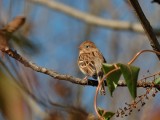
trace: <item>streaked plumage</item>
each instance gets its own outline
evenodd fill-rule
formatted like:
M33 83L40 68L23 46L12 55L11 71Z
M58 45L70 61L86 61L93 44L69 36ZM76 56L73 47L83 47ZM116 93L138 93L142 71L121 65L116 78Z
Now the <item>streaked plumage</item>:
M103 56L99 50L97 48L93 42L89 41L86 41L82 43L81 44L79 48L79 52L78 65L83 74L87 75L88 76L92 77L96 79L98 78L98 82L99 81L101 80L103 76L102 67L102 63L105 63L106 62ZM105 88L103 83L100 89L100 92L101 94L105 94Z

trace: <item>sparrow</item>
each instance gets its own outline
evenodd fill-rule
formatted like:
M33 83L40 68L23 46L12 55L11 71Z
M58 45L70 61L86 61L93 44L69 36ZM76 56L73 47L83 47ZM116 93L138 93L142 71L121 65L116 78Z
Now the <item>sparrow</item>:
M79 49L79 55L77 63L78 63L79 68L84 75L85 73L86 77L83 79L87 80L89 76L90 77L91 77L95 79L99 79L98 80L99 83L103 76L102 65L104 63L106 63L106 61L102 54L99 50L94 43L88 40L80 44ZM100 88L100 93L101 95L105 95L105 85L104 82Z

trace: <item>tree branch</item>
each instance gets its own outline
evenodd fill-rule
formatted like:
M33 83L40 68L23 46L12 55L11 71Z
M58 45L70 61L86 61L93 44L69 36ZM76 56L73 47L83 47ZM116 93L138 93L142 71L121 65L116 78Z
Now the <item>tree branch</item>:
M154 50L160 52L160 45L156 37L155 33L154 33L152 28L149 22L145 16L137 0L129 0L129 1L131 4L133 8L136 13L136 14L142 25L148 38L150 42L150 44L153 49ZM160 61L160 55L157 54L157 55Z
M87 84L87 81L81 79L68 75L60 74L53 70L50 70L46 68L38 66L34 63L30 61L29 61L25 58L20 55L15 51L12 50L7 47L7 48L2 50L2 52L6 53L7 54L11 57L15 59L21 63L26 67L28 67L34 70L35 71L43 73L48 75L56 79L60 80L64 80L74 83L83 85Z
M87 81L83 79L77 78L69 75L61 74L53 70L48 69L43 67L41 67L30 61L23 57L15 51L12 50L7 47L5 49L1 50L4 54L5 53L16 60L23 64L23 65L32 69L35 71L48 75L54 78L54 79L67 81L75 84L83 85L96 86L98 85L98 81L94 80L88 79L88 81ZM139 82L138 80L137 87L144 87L144 88L153 86L153 81L152 83L152 81L148 81L148 82L140 80ZM125 81L124 80L120 80L118 83L118 86L123 87L127 86L126 85ZM158 85L154 85L154 87L158 88L159 90L160 86ZM107 87L107 84L106 85Z
M52 1L50 0L31 0L31 2L32 2L46 6L51 9L53 9L57 11L59 11L70 16L85 22L89 24L90 24L103 27L117 30L124 30L128 31L129 30L134 32L143 33L144 33L144 31L141 25L141 24L129 22L114 20L105 19L98 17L95 16L87 13L84 13L73 8L57 2L53 0ZM160 35L160 33L159 29L155 29L154 32L158 35Z

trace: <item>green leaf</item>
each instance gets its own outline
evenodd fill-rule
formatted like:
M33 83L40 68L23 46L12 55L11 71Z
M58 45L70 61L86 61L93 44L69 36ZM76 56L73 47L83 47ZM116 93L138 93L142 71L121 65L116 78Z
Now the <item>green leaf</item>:
M124 64L118 63L118 65L120 68L125 80L130 93L133 99L135 99L137 95L137 86L136 88L137 84L137 81L140 68L126 64Z
M110 112L107 112L104 110L100 108L98 108L98 111L101 116L106 120L111 120L109 119L113 117L115 113L108 111Z
M156 84L154 85L160 85L160 77L156 78L158 79L155 79L154 83Z
M98 107L98 112L102 117L102 115L104 111L103 109Z
M159 76L156 80L155 78L154 84L159 86L157 88L160 92L160 78Z
M116 88L121 75L121 71L119 70L116 71L110 74L106 80L107 82L108 88L110 92L111 97L113 92ZM116 68L113 66L115 65L109 64L104 63L103 66L103 72L106 74L110 71Z

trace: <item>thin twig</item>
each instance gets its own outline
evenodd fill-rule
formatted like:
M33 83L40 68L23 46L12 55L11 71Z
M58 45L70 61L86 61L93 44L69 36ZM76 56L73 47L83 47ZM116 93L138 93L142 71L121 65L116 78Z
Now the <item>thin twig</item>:
M99 81L95 80L88 79L88 83L86 80L78 78L68 75L61 74L53 70L48 69L43 67L41 67L30 61L23 57L15 51L12 50L8 48L7 48L4 50L1 51L7 54L11 57L18 61L25 66L30 68L34 70L35 71L40 72L44 74L48 75L54 78L54 79L68 81L68 82L72 82L72 83L81 85L94 86L98 86L98 82ZM137 87L141 87L145 88L151 86L152 84L152 82L150 81L146 82L138 81L137 83ZM118 85L120 87L126 87L126 84L124 80L119 80ZM159 86L155 86L153 87L159 88ZM104 85L107 86L107 84Z
M143 50L139 52L132 58L134 59L131 59L128 63L129 65L133 63L141 54L145 52L150 52L155 53L159 55L160 55L160 52L152 50Z
M157 72L149 76L143 78L138 81L146 80L145 79L153 77L157 75L160 75L160 72Z
M94 108L96 113L100 119L104 119L103 118L98 112L97 105L97 98L100 87L106 78L112 73L120 69L118 67L110 71L106 74L104 75L102 79L99 83L97 87L96 92L94 98Z
M104 76L99 83L97 88L96 91L94 99L94 108L97 115L100 119L103 119L103 117L98 113L97 104L98 90L99 92L100 87L104 81L106 79L107 79L108 76L112 73L120 69L117 65L118 64L114 64L115 67L116 68L110 71L106 74ZM152 52L157 54L160 55L160 52L159 52L152 50L143 50L139 52L129 61L131 62L128 62L128 65L132 64L142 53L147 52ZM154 87L153 81L151 84L152 87ZM145 79L151 77L149 76L144 78L142 79ZM154 76L158 74L158 73L155 74L151 76Z
M4 50L1 51L7 54L11 57L17 60L21 63L26 67L28 67L38 72L39 72L49 75L54 78L60 80L64 80L69 81L73 83L84 85L88 84L86 83L88 82L79 78L74 77L69 75L60 74L53 70L50 70L46 68L42 67L39 66L32 62L27 60L27 59L23 57L15 51L12 50L8 48L7 48Z

